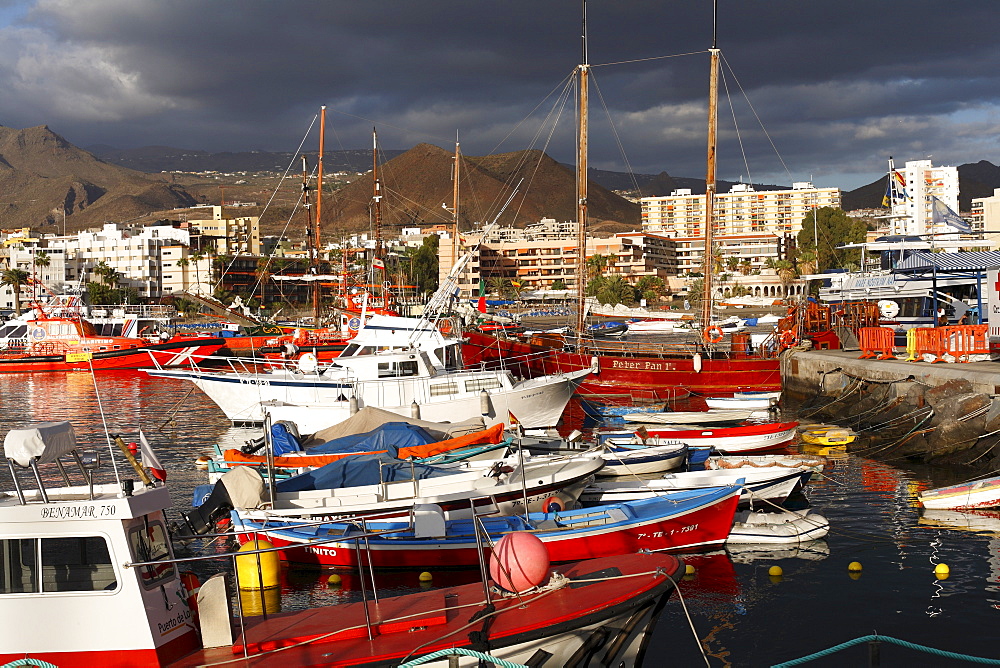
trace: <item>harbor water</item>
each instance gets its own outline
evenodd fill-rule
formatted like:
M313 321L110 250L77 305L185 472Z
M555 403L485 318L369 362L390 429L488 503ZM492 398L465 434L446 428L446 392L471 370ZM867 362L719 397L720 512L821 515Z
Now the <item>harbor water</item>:
M652 634L644 666L706 666L725 666L767 666L805 656L858 637L879 634L955 653L1000 658L991 623L1000 619L1000 512L921 512L914 499L918 490L960 481L963 471L923 468L902 462L879 462L834 451L830 453L835 465L813 481L798 505L808 505L829 519L832 531L825 540L799 546L721 551L683 557L697 569L680 583L681 598L672 596ZM105 430L136 442L141 428L166 467L175 509L188 508L195 485L205 483L205 472L195 468L195 460L221 440L237 447L260 431L232 428L212 402L186 382L151 378L140 371L108 371L92 376L87 373L16 374L0 376L0 433L33 421L70 420L82 444L106 451ZM344 573L341 586L328 586L329 571L295 569L283 573L283 588L294 608L360 599L356 575ZM383 592L397 593L475 581L479 570L433 572L433 582L421 584L417 572L376 573L376 582ZM885 643L879 647L881 666L960 666L964 662ZM819 666L869 665L869 645L860 645L804 665ZM951 571L946 580L935 577L935 564L946 564ZM575 427L582 413L572 404L567 419ZM3 466L3 489L11 490L9 475ZM852 561L861 564L861 572L849 572ZM773 566L781 567L782 576L768 575ZM794 411L786 410L781 419L794 419Z

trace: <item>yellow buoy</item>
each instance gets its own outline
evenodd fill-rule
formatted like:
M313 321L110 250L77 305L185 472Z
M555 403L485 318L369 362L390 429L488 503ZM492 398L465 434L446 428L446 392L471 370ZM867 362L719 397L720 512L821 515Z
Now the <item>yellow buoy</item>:
M259 589L241 588L238 593L242 611L245 616L257 616L276 613L281 611L281 588L273 587L271 588Z
M424 582L428 582L432 581L433 577L431 573L427 572L422 572L419 576L419 581Z
M242 554L257 550L273 548L273 544L267 541L259 540L248 542L240 547L236 558L236 569L239 589L265 589L279 587L280 561L276 551L253 554Z
M769 576L783 576L783 569L779 566L771 566L768 572Z
M950 569L945 563L940 563L935 566L934 572L936 577L941 580L948 578L950 574Z
M862 572L862 566L859 562L855 561L856 562L851 562L848 566L848 570L851 572Z
M336 574L331 574L328 579L327 582L329 586L340 586L342 583L342 579L340 575Z
M696 571L695 567L692 565L689 564L685 565L685 574L689 575L693 575Z

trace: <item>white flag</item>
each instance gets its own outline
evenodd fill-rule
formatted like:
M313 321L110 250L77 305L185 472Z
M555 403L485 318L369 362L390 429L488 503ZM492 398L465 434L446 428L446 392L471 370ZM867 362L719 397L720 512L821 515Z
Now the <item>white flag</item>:
M161 481L166 481L166 471L160 463L154 451L142 431L140 429L140 451L142 459L142 463L148 468L155 478Z

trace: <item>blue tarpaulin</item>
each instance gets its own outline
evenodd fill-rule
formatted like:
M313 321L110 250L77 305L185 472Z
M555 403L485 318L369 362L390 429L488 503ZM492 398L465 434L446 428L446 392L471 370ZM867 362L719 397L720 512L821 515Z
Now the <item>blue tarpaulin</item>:
M386 450L390 456L396 457L400 447L407 447L432 443L440 440L432 436L423 428L403 422L388 422L369 432L342 437L307 449L307 453L311 455L359 452L374 452Z
M432 466L403 462L386 455L356 455L335 461L322 467L277 483L277 492L292 492L325 489L335 489L358 486L377 485L383 482L401 481L451 475L459 472L441 469Z
M272 445L275 456L301 451L300 443L297 437L288 431L288 429L282 421L274 423L271 427Z

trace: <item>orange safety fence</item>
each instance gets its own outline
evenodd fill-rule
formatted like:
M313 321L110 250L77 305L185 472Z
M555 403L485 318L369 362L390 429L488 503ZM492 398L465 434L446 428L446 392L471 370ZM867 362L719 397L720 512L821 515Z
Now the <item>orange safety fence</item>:
M989 354L989 346L987 338L988 325L983 324L979 325L963 325L942 327L942 344L945 353L953 356L956 362L970 362L970 355L981 354Z
M895 355L894 342L894 330L890 328L876 327L863 327L858 330L859 346L862 352L858 359L876 358L880 360L889 359L894 359Z
M945 348L944 337L946 328L932 327L919 327L911 329L914 333L914 347L913 354L917 362L923 360L925 355L929 355L934 358L929 361L932 363L944 361Z

